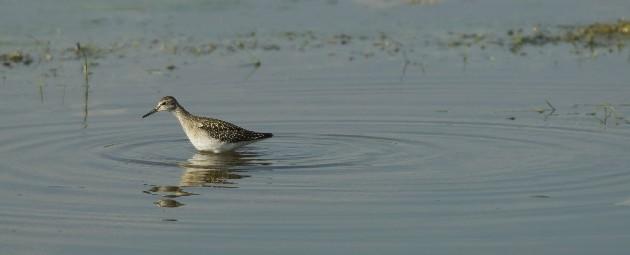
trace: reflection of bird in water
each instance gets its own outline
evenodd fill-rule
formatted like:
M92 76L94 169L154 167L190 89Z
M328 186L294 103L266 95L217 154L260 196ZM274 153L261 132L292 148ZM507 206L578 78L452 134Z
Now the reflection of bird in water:
M204 153L197 153L186 162L179 164L185 170L180 179L179 187L224 187L229 188L236 183L229 180L245 178L250 176L238 173L245 171L247 166L256 165L261 163L256 163L252 160L257 156L253 154L244 154L237 152L231 152L222 154Z
M268 163L263 162L257 157L260 155L250 152L231 152L222 154L206 153L197 153L185 162L179 164L185 170L182 174L178 186L160 185L153 186L144 192L148 194L161 196L163 198L153 203L160 207L179 207L185 205L173 199L199 194L192 193L183 189L187 187L209 187L232 188L237 188L236 183L230 180L240 179L245 178L250 176L242 174L251 166L257 166L268 165Z

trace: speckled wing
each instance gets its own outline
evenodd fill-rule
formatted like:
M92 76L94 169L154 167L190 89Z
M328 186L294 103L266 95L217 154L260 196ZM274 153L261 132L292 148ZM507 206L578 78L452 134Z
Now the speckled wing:
M250 131L240 127L228 122L217 119L205 118L198 118L197 122L200 128L207 131L209 136L218 140L230 143L234 143L258 140L261 139L272 137L272 133L261 133Z

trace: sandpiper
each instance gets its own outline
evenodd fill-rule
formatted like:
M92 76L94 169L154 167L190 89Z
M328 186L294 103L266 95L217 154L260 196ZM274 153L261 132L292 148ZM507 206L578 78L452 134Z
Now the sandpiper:
M234 149L263 139L272 137L273 133L260 133L244 129L231 123L217 119L195 116L184 109L173 96L165 96L157 103L156 107L146 114L141 117L144 118L154 113L162 111L167 111L172 112L179 121L186 135L195 148L200 151L208 151L218 153L229 151Z

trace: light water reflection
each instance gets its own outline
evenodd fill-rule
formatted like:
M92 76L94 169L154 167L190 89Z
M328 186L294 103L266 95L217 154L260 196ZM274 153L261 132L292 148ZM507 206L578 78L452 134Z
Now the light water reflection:
M235 152L224 153L218 154L197 152L186 162L179 164L185 171L182 173L179 184L180 187L212 187L235 188L238 183L233 180L250 177L244 173L247 171L246 166L259 165L266 164L262 162L253 163L253 159L259 155L255 153L244 154L243 152L233 151Z
M259 154L250 152L244 152L235 151L231 152L218 154L197 152L185 162L177 164L184 170L177 185L154 185L143 193L162 196L160 200L154 202L157 206L170 208L183 206L184 204L174 199L184 197L198 194L185 190L185 188L207 187L208 188L238 188L238 184L237 180L244 178L251 177L247 173L247 166L268 165L270 164L263 161L255 160Z

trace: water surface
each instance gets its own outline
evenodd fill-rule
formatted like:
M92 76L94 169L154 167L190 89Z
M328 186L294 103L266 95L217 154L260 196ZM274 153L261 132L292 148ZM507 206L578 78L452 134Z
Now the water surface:
M0 144L0 248L7 254L146 254L206 252L256 254L415 254L420 251L432 254L594 254L622 254L630 248L628 225L630 191L627 153L630 137L627 120L629 91L628 51L577 54L568 45L528 48L525 57L500 47L447 48L436 42L454 32L484 31L498 34L512 28L539 24L558 25L620 19L629 5L623 1L600 3L559 1L552 3L444 0L431 4L406 5L375 1L274 1L269 5L246 1L189 1L184 4L103 3L66 1L43 7L8 2L1 12L8 18L27 8L19 29L4 24L1 53L19 48L34 54L46 48L28 38L27 31L40 41L49 41L53 60L0 68ZM249 129L275 133L274 137L227 154L196 153L171 115L163 112L141 120L161 96L174 95L190 112L228 120ZM78 41L111 49L102 56L90 56L89 87L84 84L80 59L69 49ZM191 54L184 46L251 41L266 45L246 50L220 48L211 53ZM568 4L576 8L572 16L556 15ZM255 23L257 12L276 16ZM122 42L121 49L111 50L114 43ZM406 55L394 50L398 42ZM369 18L375 26L360 25ZM382 31L392 40L379 39ZM295 46L309 40L309 47Z

